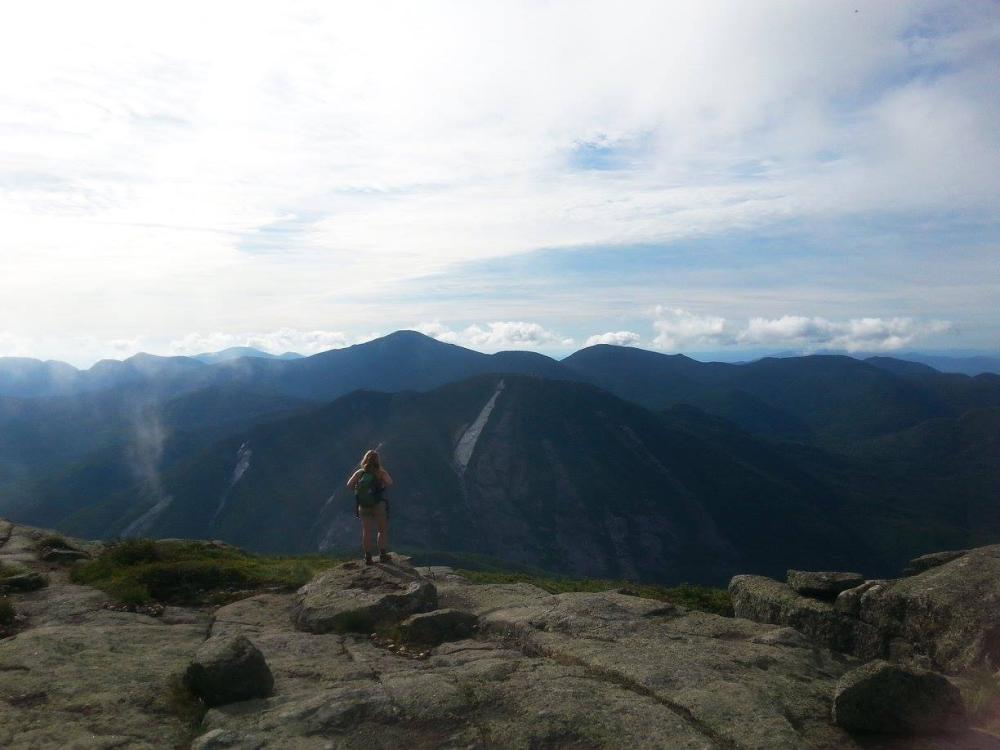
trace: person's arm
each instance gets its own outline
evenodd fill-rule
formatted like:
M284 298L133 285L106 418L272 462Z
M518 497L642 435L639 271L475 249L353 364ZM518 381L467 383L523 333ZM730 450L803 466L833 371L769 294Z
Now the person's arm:
M393 485L393 481L391 477L388 472L384 469L382 469L382 475L381 477L384 489L388 489Z
M361 476L363 475L363 471L359 468L350 478L347 483L347 487L352 490L356 490L356 486ZM355 499L355 506L354 510L355 516L360 518L360 506Z
M347 483L347 487L352 490L356 489L356 486L360 478L363 474L363 470L359 469L350 477Z

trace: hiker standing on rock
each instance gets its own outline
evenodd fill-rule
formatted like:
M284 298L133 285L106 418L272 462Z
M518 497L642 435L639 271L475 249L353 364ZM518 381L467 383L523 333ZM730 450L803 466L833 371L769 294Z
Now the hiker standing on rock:
M392 486L393 480L386 470L381 466L379 455L375 450L368 450L362 459L359 467L348 481L347 486L354 491L356 503L355 514L362 522L362 542L366 565L372 564L371 541L373 529L377 528L380 562L384 563L392 560L388 551L388 500L384 495L385 490Z

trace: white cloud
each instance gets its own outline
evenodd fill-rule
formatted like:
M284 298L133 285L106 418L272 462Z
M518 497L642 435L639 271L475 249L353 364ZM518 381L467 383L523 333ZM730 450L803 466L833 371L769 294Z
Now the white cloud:
M947 332L952 328L949 322L936 320L923 322L903 317L888 318L868 317L836 322L822 317L784 316L776 319L752 318L737 338L740 343L754 345L800 346L809 349L843 349L849 351L893 351L906 347L925 336Z
M458 333L450 329L439 321L419 323L412 329L444 342L456 344L460 342L460 337Z
M560 336L537 323L515 321L490 322L487 326L471 325L462 332L462 338L471 345L489 350L512 349L524 349L538 347L571 347L574 339Z
M168 3L37 1L6 7L0 40L0 321L23 337L172 338L190 330L267 331L283 325L303 332L326 320L345 332L381 327L386 285L471 261L550 247L629 245L766 229L789 220L826 222L881 215L978 220L993 217L1000 186L1000 102L993 92L1000 13L992 3L869 3L858 12L838 1L674 2L444 2L356 4L184 1ZM396 314L400 319L449 318L467 299L429 310L418 304ZM535 314L512 308L469 313L479 319L505 320ZM692 330L664 328L662 344L683 343Z
M922 321L908 317L870 317L836 320L818 316L787 315L775 318L753 317L743 323L720 316L695 314L685 309L657 307L653 311L655 318L652 323L656 336L653 343L659 349L674 351L734 346L765 347L794 347L809 351L832 349L850 351L892 351L904 348L928 336L949 332L953 328L951 322L939 320Z
M458 332L438 322L416 324L413 329L442 341L488 351L496 351L510 349L530 349L539 348L546 349L571 347L575 341L571 338L562 336L534 322L514 321L499 321L486 324L472 324Z
M652 342L656 348L671 351L709 347L727 346L735 340L731 327L725 318L711 315L699 315L680 308L668 308L659 306L654 309L655 318L653 325L656 335Z
M942 320L920 320L908 317L869 317L839 320L818 316L787 315L775 318L755 317L742 322L716 315L693 313L684 309L659 306L650 311L654 315L652 347L668 351L699 351L730 347L778 347L809 351L832 349L853 352L886 352L904 349L928 337L955 331L953 324ZM58 339L31 339L0 331L0 357L9 356L59 359L83 368L102 358L124 359L139 352L188 356L246 345L275 355L291 351L306 355L349 346L376 338L382 334L353 335L340 331L283 328L271 331L234 333L223 332L193 333L179 339L163 341L143 335L119 339L76 338L68 350ZM484 351L517 349L566 350L574 347L574 339L560 334L536 322L506 321L470 325L457 331L439 321L420 323L410 327L438 340ZM640 334L627 330L591 335L583 345L606 344L632 346L640 344Z
M637 345L641 338L639 334L629 331L618 331L592 335L586 339L585 346L591 346L599 344L607 344L621 346L630 346Z

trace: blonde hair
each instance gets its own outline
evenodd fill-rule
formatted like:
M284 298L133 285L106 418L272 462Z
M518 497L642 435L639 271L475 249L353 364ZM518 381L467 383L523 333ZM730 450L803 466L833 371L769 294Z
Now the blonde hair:
M360 463L360 468L365 472L377 474L381 468L379 454L374 450L368 450L364 455Z

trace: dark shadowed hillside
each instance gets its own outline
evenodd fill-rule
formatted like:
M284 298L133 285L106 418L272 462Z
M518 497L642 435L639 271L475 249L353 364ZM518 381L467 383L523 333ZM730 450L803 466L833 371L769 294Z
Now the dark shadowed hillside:
M560 362L527 351L485 355L405 331L361 345L294 360L239 358L212 365L146 357L127 364L127 371L162 374L94 392L45 397L0 397L0 509L24 521L97 537L146 534L219 537L262 551L354 550L357 531L343 483L362 450L380 443L400 481L396 509L400 544L416 551L488 556L514 564L579 575L720 581L735 569L775 573L780 565L884 569L923 552L995 541L1000 523L991 507L1000 458L988 449L1000 377L946 374L883 357L867 362L840 356L768 359L742 365L707 363L624 347L596 346Z
M263 420L300 409L312 402L279 395L248 392L226 386L214 386L164 400L151 397L135 387L69 397L29 399L0 399L0 492L7 510L36 523L54 523L70 513L102 501L114 493L159 481L160 473L182 458L195 454L218 439Z
M309 357L290 361L251 359L246 358L222 364L212 371L214 381L235 383L256 390L264 390L317 400L330 400L359 389L393 392L404 390L425 390L483 373L511 373L558 377L565 376L567 371L555 360L532 352L504 352L488 355L437 340L414 331L399 331L385 337L354 346L328 351Z
M364 448L378 444L399 485L391 494L396 544L405 549L477 554L558 573L657 580L722 581L735 570L775 571L792 563L804 566L885 565L883 554L865 543L851 521L851 499L843 480L868 481L853 463L815 449L768 443L694 409L676 409L659 416L587 385L522 377L485 376L420 394L359 392L309 412L241 432L167 472L159 498L128 492L64 520L67 531L103 536L130 531L161 536L212 536L262 551L354 550L358 528L345 482Z

